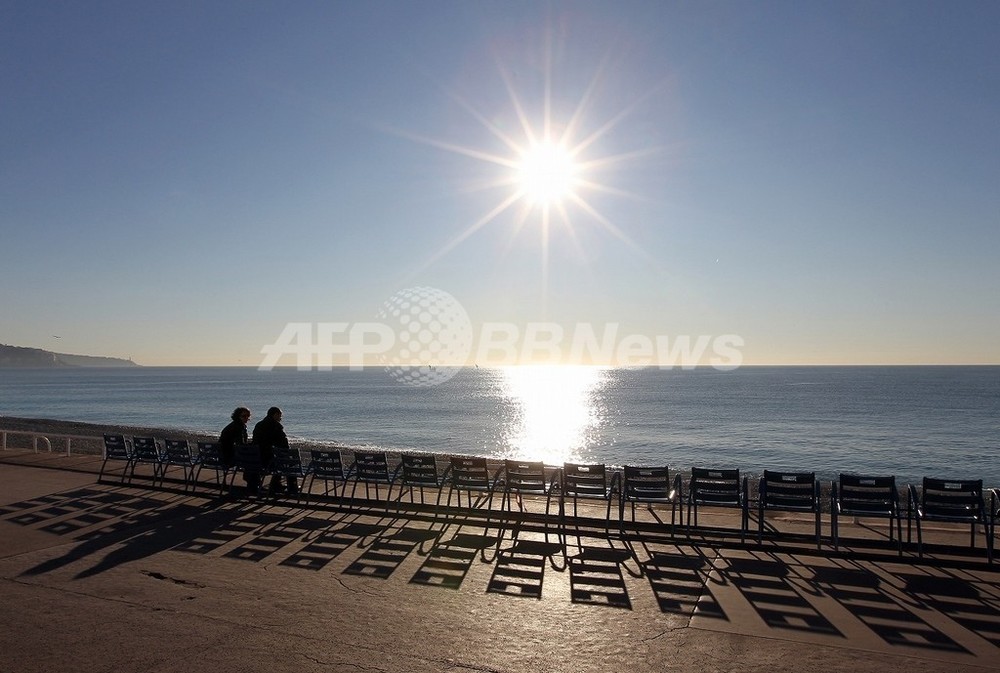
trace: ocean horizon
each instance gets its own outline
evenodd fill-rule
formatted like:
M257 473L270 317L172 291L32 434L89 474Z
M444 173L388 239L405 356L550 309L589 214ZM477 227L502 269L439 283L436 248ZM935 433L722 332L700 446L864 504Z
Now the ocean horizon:
M403 384L381 367L301 371L293 367L262 371L254 367L182 367L7 369L0 372L0 415L155 427L214 434L225 425L234 406L249 406L258 421L270 405L283 408L285 429L292 439L354 448L425 451L540 460L556 465L568 460L611 464L665 464L682 471L694 466L737 467L753 475L765 469L809 470L828 480L840 472L893 474L904 483L916 483L924 476L983 479L987 486L1000 486L1000 365L769 365L718 371L711 368L673 369L584 366L446 367L450 378L428 388Z

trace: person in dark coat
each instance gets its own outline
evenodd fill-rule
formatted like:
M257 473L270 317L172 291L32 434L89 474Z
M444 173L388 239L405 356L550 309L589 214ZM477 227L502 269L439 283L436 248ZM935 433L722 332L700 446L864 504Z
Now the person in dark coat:
M251 412L247 407L236 407L231 416L232 421L222 430L218 441L223 464L228 467L233 464L236 445L244 445L248 443L247 423L251 417Z
M277 407L272 407L267 411L267 416L255 425L252 436L252 444L260 448L262 461L265 466L269 464L273 455L273 448L288 448L289 444L281 422L283 412ZM280 490L282 480L281 475L272 475L268 493L272 496ZM287 492L293 495L298 493L297 479L293 476L287 476Z

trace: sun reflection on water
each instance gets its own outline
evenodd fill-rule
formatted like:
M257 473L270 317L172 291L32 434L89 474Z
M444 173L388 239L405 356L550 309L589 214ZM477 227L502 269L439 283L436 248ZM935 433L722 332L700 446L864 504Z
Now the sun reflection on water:
M506 458L541 460L548 464L554 465L581 460L601 422L601 408L596 395L607 375L607 370L599 367L558 365L548 366L508 366L501 370L504 393L515 411L505 425Z

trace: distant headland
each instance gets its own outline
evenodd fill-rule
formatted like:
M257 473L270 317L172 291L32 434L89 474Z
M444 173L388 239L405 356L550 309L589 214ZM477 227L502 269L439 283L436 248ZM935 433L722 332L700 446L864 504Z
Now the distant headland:
M137 367L141 366L129 359L64 354L33 348L12 346L0 344L0 368L48 368L71 367Z

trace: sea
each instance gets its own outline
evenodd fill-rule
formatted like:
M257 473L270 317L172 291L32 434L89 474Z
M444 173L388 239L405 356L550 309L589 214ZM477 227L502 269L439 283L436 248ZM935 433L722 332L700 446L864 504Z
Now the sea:
M893 474L903 483L918 483L923 476L983 479L987 486L1000 486L1000 366L905 366L741 367L736 370L522 366L505 368L466 367L436 373L437 384L420 386L400 381L399 372L380 368L317 370L196 367L85 368L0 370L0 415L157 427L196 432L218 433L236 405L250 406L257 421L271 405L282 407L284 428L292 439L353 448L450 453L539 460L555 466L567 462L600 462L610 465L663 465L686 471L692 466L735 467L755 475L766 469L815 471L822 479L834 479L839 472Z

